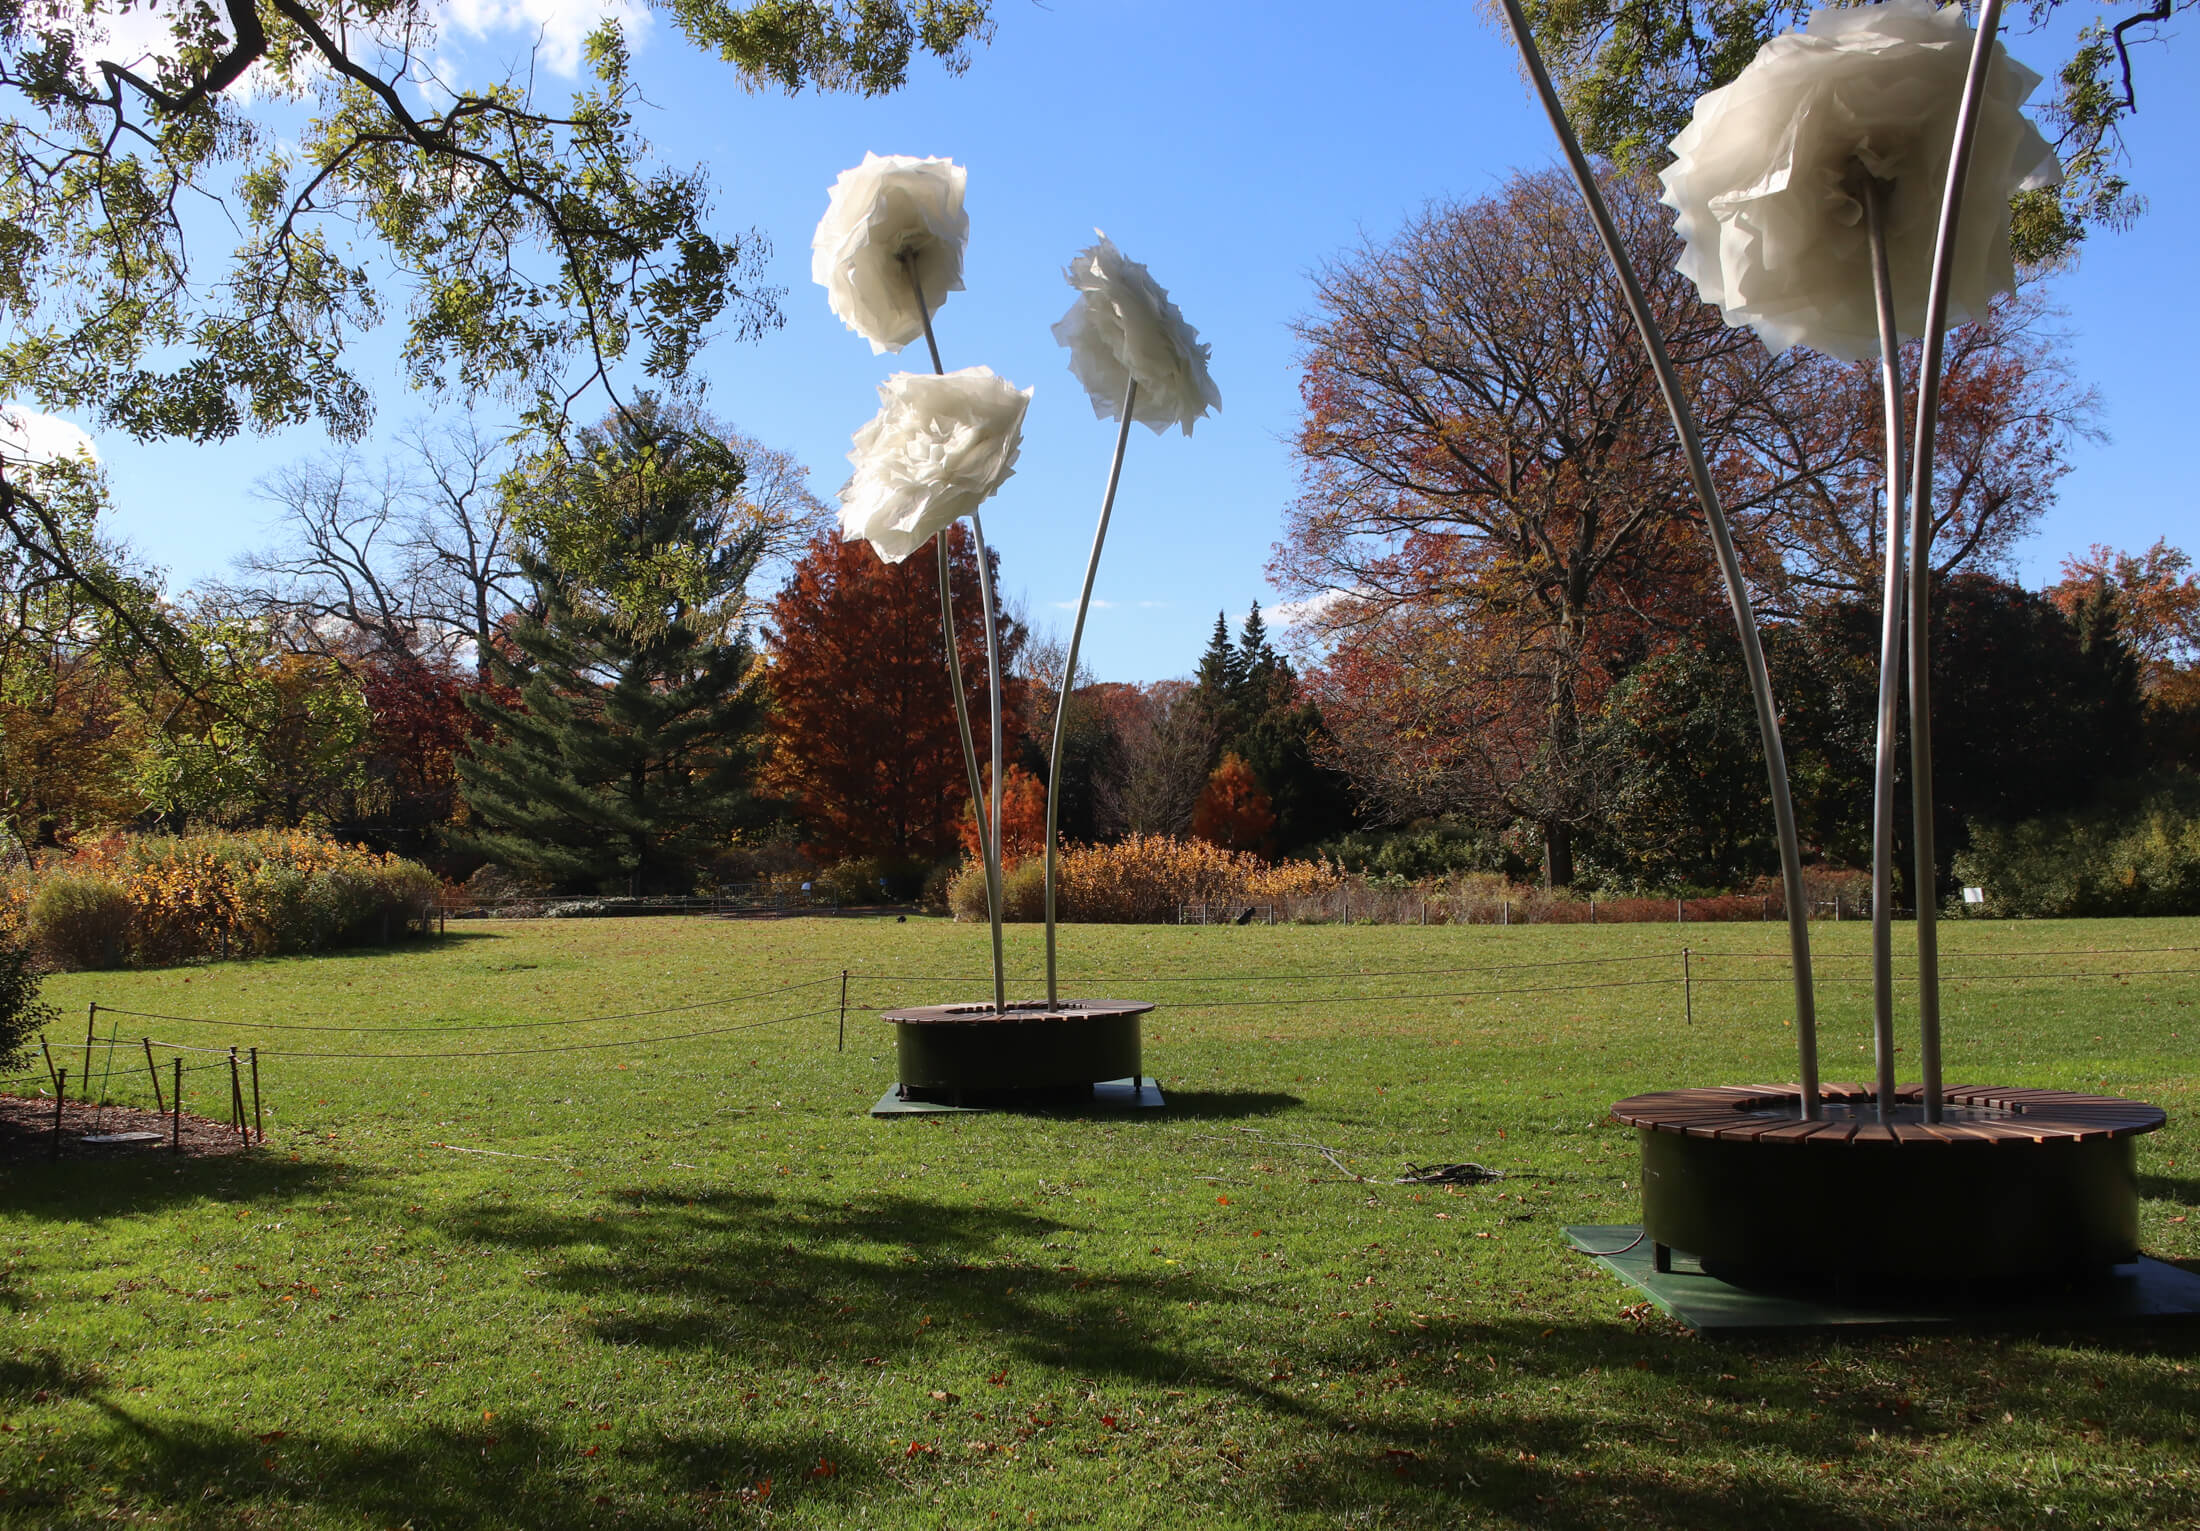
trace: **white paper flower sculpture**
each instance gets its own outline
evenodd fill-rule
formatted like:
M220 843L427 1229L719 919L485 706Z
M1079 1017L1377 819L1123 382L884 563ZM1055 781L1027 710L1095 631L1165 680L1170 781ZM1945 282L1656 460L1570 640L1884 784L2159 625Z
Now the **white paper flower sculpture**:
M1012 474L1019 454L1022 424L1033 390L1019 390L983 365L939 375L900 372L879 385L880 413L856 433L849 458L856 472L840 493L843 540L869 540L883 561L898 564L958 517L976 511Z
M949 293L963 290L962 265L969 224L963 205L967 171L948 159L867 154L862 164L839 175L831 191L828 208L813 237L812 279L827 289L830 306L848 327L869 340L875 353L896 352L922 335L924 318L911 287L903 257L913 261L927 312L936 312Z
M1208 370L1210 351L1144 265L1127 259L1103 233L1096 244L1079 253L1064 275L1080 296L1051 332L1070 353L1070 369L1088 391L1099 418L1119 419L1127 383L1137 381L1132 418L1159 433L1176 424L1189 437L1194 421L1222 404Z
M1910 337L1922 332L1937 220L1973 34L1957 5L1936 8L1929 0L1888 0L1882 4L1816 9L1802 29L1772 38L1734 81L1699 98L1692 121L1671 143L1676 160L1660 177L1686 248L1678 267L1735 327L1751 325L1774 354L1801 343L1849 361L1877 356L1879 347L1866 231L1854 176L1857 162L1893 186L1888 201L1889 260L1898 329ZM2014 289L2007 203L2014 191L2054 185L2061 177L2054 152L2020 110L2041 77L2009 57L1996 42L1959 222L1948 315L1951 324L1982 318L1994 296Z

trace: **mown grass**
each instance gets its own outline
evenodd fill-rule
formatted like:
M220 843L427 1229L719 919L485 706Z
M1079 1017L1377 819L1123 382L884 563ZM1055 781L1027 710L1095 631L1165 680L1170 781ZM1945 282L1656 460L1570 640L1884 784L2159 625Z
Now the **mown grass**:
M55 979L52 999L227 1020L215 1026L120 1018L121 1035L353 1055L265 1058L269 1145L233 1159L7 1166L0 1224L0 1524L339 1527L788 1525L1966 1527L2162 1526L2200 1519L2194 1337L2186 1333L1697 1340L1562 1245L1560 1224L1633 1221L1633 1144L1604 1108L1638 1089L1792 1076L1781 986L1716 980L1777 975L1777 927L1071 929L1071 991L1163 999L1146 1044L1170 1109L872 1121L863 1113L893 1076L881 1004L973 996L981 984L872 979L982 974L981 934L931 921L658 921L484 925L419 949ZM2189 1262L2200 1256L2191 1066L2200 952L2088 959L2083 949L2200 946L2200 921L1956 926L1950 972L2142 972L2156 977L1957 982L1949 989L1950 1077L2112 1090L2165 1104L2172 1124L2140 1147L2147 1248ZM356 1054L555 1045L709 1029L822 1008L827 1014L709 1038L517 1057L365 1060ZM1828 1076L1865 1074L1863 986L1838 983L1826 996ZM684 1014L496 1032L430 1030L646 1009L818 979L817 987ZM1385 1184L1405 1162L1481 1161L1511 1178L1451 1192ZM1858 975L1862 926L1817 927L1829 972ZM403 1027L374 1033L246 1031L244 1020ZM857 972L847 1052L834 1051L840 969ZM1682 944L1696 948L1693 1023L1675 984ZM219 1114L226 1076L203 1073L192 1099ZM1013 965L1036 969L1036 932L1015 930ZM1249 980L1310 971L1364 975L1332 982ZM1313 1143L1376 1183L1343 1179Z

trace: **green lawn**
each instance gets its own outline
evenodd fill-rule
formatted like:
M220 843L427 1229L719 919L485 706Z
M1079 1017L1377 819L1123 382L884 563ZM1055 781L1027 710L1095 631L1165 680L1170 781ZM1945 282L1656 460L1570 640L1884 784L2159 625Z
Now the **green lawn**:
M893 1077L882 1004L978 996L983 932L916 919L716 923L683 920L480 925L413 950L54 979L48 994L81 1019L86 1001L241 1024L122 1020L122 1035L351 1055L267 1058L268 1147L240 1158L0 1169L0 1524L345 1527L802 1525L1968 1527L2158 1527L2200 1520L2200 1345L2195 1336L1695 1340L1561 1244L1560 1224L1633 1221L1634 1144L1604 1108L1638 1089L1792 1077L1784 988L1716 979L1778 974L1779 927L1069 929L1069 991L1163 1000L1146 1038L1168 1111L872 1121L864 1111ZM2166 1106L2172 1125L2140 1146L2146 1247L2189 1263L2200 1256L2192 1068L2200 976L1956 982L1949 987L1950 1078L2129 1092ZM1952 974L2200 969L2200 952L2084 958L2086 948L2200 947L2200 920L1949 927ZM371 1061L356 1054L545 1046L711 1029L835 1005L841 968L859 973L846 1052L835 1052L836 1014L677 1042L511 1057ZM1452 1193L1344 1179L1312 1143L1385 1183L1407 1162L1478 1160L1512 1178ZM1827 1077L1867 1075L1864 985L1828 985ZM820 979L819 986L679 1015L497 1031L428 1029L639 1010ZM1864 926L1817 927L1827 972L1858 976ZM1254 976L1507 966L1505 970L1307 983ZM243 1020L405 1027L376 1033L245 1030ZM1675 983L1683 944L1696 948L1693 1024ZM194 1102L219 1113L226 1076L194 1075ZM1035 969L1037 933L1016 929L1011 964ZM1195 1008L1254 997L1289 1007Z

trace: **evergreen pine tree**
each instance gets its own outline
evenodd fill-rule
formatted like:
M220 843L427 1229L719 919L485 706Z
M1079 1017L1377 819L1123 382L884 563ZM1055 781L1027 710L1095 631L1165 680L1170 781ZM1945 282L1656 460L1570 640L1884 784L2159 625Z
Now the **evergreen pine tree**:
M647 402L630 415L581 436L582 451L543 464L519 519L534 532L518 559L542 615L516 618L492 667L511 702L483 692L467 704L495 730L459 766L469 805L485 827L466 838L482 854L562 888L657 892L691 888L694 865L754 814L748 783L763 715L746 630L725 631L759 553L761 531L727 537L724 510L741 481L740 464L720 443L682 430Z
M1219 716L1237 697L1243 674L1241 657L1231 640L1225 612L1218 612L1216 623L1207 648L1200 659L1196 673L1196 681L1204 704Z

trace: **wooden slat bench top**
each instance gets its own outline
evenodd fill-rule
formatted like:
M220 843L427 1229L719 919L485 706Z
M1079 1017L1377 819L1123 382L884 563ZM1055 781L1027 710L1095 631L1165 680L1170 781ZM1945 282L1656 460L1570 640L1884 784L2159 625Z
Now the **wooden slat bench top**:
M1820 1086L1821 1100L1842 1109L1829 1119L1805 1123L1796 1116L1799 1088L1792 1084L1703 1087L1646 1093L1617 1102L1610 1110L1616 1120L1637 1128L1719 1140L1818 1145L1965 1145L1976 1148L2007 1142L2090 1141L2143 1134L2164 1126L2166 1114L2156 1106L2127 1099L2054 1089L1964 1084L1943 1089L1947 1118L1938 1125L1906 1120L1882 1125L1871 1113L1876 1094L1862 1083L1839 1082ZM1922 1098L1922 1087L1912 1083L1897 1089L1898 1102L1915 1108Z

